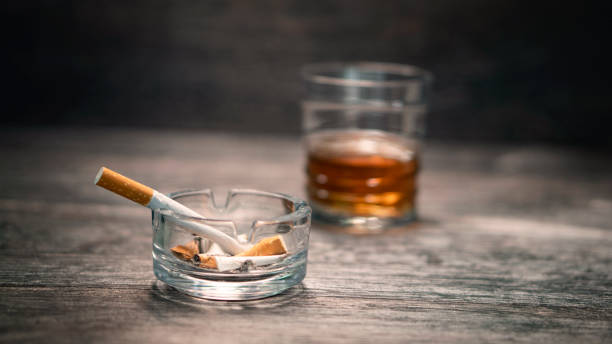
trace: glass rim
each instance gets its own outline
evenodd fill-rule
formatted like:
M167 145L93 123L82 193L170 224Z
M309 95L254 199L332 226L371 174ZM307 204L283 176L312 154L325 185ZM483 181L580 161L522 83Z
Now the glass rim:
M264 218L255 220L258 222L268 224L278 224L295 221L297 219L310 216L312 212L310 205L305 201L297 197L282 193L263 191L254 189L236 188L232 188L228 190L223 208L226 208L234 195L239 194L245 194L272 197L289 201L294 205L294 210L290 213L281 215L271 218ZM158 213L164 216L170 216L186 220L192 220L214 222L224 222L231 221L231 219L214 217L199 217L183 215L168 209L152 209L152 213ZM172 192L165 195L173 199L180 197L207 194L211 197L213 205L216 207L215 194L210 187L203 189L189 189Z
M425 69L412 65L382 62L358 61L356 62L324 62L307 64L301 67L301 74L304 80L319 84L325 84L339 86L368 87L404 87L418 80L423 80L427 82L433 81L433 74ZM341 77L336 77L321 75L322 72L337 71L349 68L350 67L384 73L400 75L405 78L401 80L370 80L348 79Z

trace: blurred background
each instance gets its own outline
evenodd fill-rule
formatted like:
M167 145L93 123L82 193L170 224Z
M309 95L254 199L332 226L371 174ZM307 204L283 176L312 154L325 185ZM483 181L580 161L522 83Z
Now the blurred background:
M436 0L396 1L290 1L272 0L250 1L227 0L203 1L117 1L60 1L12 1L4 5L3 40L3 126L195 128L219 131L268 133L298 135L300 131L300 99L304 95L298 69L305 63L335 60L368 60L415 64L436 74L435 95L428 120L428 138L440 140L467 140L477 142L515 142L572 145L599 149L612 146L612 136L604 122L610 114L609 60L603 52L607 42L608 10L587 2Z

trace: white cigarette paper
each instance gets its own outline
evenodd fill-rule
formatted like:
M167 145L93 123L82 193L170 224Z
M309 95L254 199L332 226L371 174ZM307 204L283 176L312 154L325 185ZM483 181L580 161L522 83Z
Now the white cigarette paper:
M286 255L257 256L234 256L230 257L226 256L208 256L200 253L200 260L207 263L200 266L211 268L215 268L220 272L238 269L246 262L249 261L255 266L260 266L269 265L281 261Z
M151 209L168 209L172 211L177 214L185 216L194 217L204 218L203 216L191 209L174 200L163 194L155 190L154 189L152 197L149 203L145 206Z

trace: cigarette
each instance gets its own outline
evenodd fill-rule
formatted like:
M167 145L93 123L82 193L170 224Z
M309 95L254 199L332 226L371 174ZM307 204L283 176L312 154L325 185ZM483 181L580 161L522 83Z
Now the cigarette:
M254 256L234 256L230 257L226 256L212 256L205 254L198 254L193 257L195 262L201 267L218 270L219 271L227 271L241 268L246 262L250 261L255 266L260 266L269 265L278 262L283 259L285 255Z
M281 236L277 234L277 236L265 238L262 239L250 248L236 255L237 256L264 256L279 255L286 254L288 251L284 242Z
M95 180L95 184L153 210L166 209L170 210L179 215L204 219L200 214L157 191L147 186L124 176L105 167L101 167L96 176ZM174 217L167 217L167 219L185 228L189 229L192 233L211 240L219 245L225 251L232 254L237 254L249 248L241 244L236 240L228 235L208 225L192 221L188 221Z

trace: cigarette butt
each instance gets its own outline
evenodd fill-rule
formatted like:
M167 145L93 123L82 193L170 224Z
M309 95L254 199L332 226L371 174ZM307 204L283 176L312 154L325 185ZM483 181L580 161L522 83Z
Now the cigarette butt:
M287 249L283 240L281 236L277 234L277 236L265 238L262 239L251 248L236 255L237 256L260 256L281 255L287 253Z
M183 260L189 261L193 259L199 252L199 240L195 239L194 240L184 245L178 245L170 249L176 257Z
M217 263L215 257L216 256L212 256L205 254L198 254L193 257L193 258L196 263L201 267L213 269L217 269Z
M234 270L242 268L245 263L248 262L254 266L260 266L272 264L278 262L283 259L285 255L254 256L245 257L231 256L212 256L205 254L199 254L194 256L194 260L199 266L204 268L215 269L221 272L226 271Z
M120 195L144 206L148 205L153 197L154 190L149 187L124 176L105 167L101 167L96 176L95 180L95 184Z

